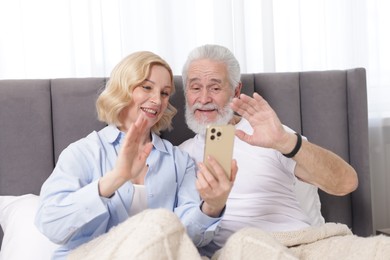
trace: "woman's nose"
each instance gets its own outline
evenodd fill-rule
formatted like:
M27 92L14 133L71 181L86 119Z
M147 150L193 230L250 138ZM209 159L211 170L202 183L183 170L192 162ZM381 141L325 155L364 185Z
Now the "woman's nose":
M160 93L155 93L150 97L150 101L155 104L159 104L157 105L161 104L161 98Z

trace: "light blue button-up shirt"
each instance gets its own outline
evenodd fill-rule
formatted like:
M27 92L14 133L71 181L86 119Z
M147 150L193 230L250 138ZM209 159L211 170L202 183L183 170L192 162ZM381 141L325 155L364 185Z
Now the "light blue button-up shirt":
M134 190L132 183L128 182L121 186L111 198L104 198L99 196L98 187L98 180L107 172L113 169L124 134L111 124L98 132L93 132L86 137L68 146L61 154L53 172L43 185L41 191L41 200L35 221L38 229L52 241L62 245L53 256L55 260L66 256L70 250L97 237L128 218ZM195 186L196 176L194 163L187 153L183 152L166 140L161 139L158 135L152 134L153 148L147 160L149 168L145 178L148 208L165 208L173 211L182 221L195 245L200 246L207 244L211 241L220 218L212 218L202 213L199 206L201 201Z

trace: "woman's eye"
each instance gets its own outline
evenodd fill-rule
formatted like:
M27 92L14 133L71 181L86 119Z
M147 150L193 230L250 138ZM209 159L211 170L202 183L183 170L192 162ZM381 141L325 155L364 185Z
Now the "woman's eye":
M142 85L142 88L146 90L151 90L152 88L152 87L144 85Z
M161 95L166 97L170 96L170 93L168 92L161 92Z

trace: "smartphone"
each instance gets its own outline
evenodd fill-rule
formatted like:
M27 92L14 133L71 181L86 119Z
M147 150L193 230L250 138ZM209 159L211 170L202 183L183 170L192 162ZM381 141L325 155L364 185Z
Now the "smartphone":
M214 173L211 166L208 165L207 158L209 154L218 161L223 168L229 179L231 174L231 164L233 152L233 148L235 131L235 127L229 124L227 125L209 125L206 130L206 135L204 155L204 162L207 167L211 173Z

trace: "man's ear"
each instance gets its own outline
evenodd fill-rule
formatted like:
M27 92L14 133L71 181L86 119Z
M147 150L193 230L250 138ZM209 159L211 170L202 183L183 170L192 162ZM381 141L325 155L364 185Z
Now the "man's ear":
M239 98L241 92L242 86L242 82L239 82L237 86L235 88L234 93L234 97Z

